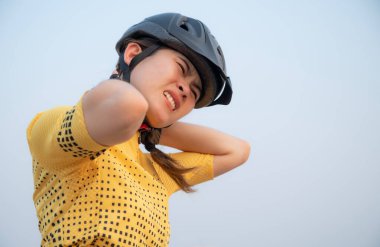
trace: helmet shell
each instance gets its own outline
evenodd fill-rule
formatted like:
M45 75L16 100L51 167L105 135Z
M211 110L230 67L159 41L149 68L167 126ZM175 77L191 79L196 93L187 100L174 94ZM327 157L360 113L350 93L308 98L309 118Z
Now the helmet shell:
M128 38L138 39L142 37L150 37L158 40L163 45L178 51L188 58L196 68L200 76L202 83L202 94L200 99L196 104L195 108L200 108L205 106L209 106L217 104L222 104L226 105L230 103L232 95L232 90L231 83L226 73L226 68L224 56L221 48L215 38L205 24L198 20L175 13L166 13L148 17L143 21L133 26L127 30L116 44L116 49L119 55L122 55L124 41Z

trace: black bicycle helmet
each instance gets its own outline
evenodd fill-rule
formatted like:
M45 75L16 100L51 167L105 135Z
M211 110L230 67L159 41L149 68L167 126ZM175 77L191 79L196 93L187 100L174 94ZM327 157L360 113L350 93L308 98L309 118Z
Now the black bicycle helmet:
M129 80L129 74L135 65L160 47L165 46L176 50L184 55L190 60L197 70L200 76L202 83L202 95L194 107L197 108L219 104L226 105L230 103L232 95L232 88L230 80L226 73L226 69L224 57L220 46L205 24L198 20L175 13L166 13L148 17L143 21L133 26L126 31L116 45L116 49L120 57L119 63L122 73L126 73L125 79ZM138 39L143 37L149 37L157 40L158 44L147 48L133 59L129 66L124 63L123 54L123 44L126 39Z

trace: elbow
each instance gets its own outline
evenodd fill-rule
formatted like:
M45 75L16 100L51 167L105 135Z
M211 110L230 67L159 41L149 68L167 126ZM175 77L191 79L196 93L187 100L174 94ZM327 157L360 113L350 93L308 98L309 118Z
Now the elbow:
M241 140L238 146L237 147L236 152L238 156L238 161L239 165L244 164L249 158L251 149L251 145L246 141Z
M82 99L84 116L86 127L91 137L97 142L105 146L111 146L130 139L137 131L145 117L148 108L148 104L145 98L139 91L129 84L116 80L108 80L100 83L94 88L87 92Z
M130 97L122 99L118 104L119 113L121 117L121 122L119 136L123 140L129 140L136 132L140 127L145 118L148 108L148 104L144 97L139 93L134 95L129 95Z
M120 114L123 118L124 126L128 126L134 129L139 128L145 117L148 110L148 103L143 95L136 89L132 88L132 90L129 90L126 94L122 94L119 99L119 103ZM130 92L134 90L136 92Z
M238 167L243 164L248 160L250 153L250 145L248 142L241 140L236 140L231 146L235 147L227 153L229 154L217 156L215 157L214 176L216 177L220 175L230 171Z

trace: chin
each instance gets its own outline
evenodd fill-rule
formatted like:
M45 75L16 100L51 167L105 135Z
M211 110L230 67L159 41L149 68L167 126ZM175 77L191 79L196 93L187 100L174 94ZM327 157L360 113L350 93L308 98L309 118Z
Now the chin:
M148 114L146 119L151 127L158 128L163 128L171 125L172 123L169 119L162 116L157 116L156 114L154 118L148 116L150 115Z

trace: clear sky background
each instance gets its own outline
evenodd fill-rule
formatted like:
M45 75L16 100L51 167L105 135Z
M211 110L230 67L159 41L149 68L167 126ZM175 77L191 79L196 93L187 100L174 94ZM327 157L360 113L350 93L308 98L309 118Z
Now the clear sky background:
M32 198L33 190L32 165L25 133L27 125L36 113L57 106L75 104L84 92L110 76L118 57L113 47L125 30L145 17L162 12L178 12L203 20L210 28L223 48L234 90L233 102L227 107L219 106L194 111L184 120L213 127L248 140L252 146L252 155L246 164L209 182L196 186L199 192L194 194L176 193L170 200L170 218L172 229L170 247L220 247L243 246L268 247L380 247L380 2L376 0L343 0L307 1L297 0L171 1L20 1L0 0L0 56L1 144L2 166L0 174L0 246L39 246L40 238L37 219Z

